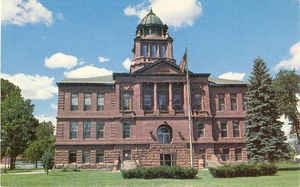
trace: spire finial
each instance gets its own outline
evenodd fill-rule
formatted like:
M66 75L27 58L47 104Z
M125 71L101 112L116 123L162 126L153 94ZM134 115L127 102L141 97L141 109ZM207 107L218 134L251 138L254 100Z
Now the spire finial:
M148 13L153 13L152 7L150 7L150 12Z

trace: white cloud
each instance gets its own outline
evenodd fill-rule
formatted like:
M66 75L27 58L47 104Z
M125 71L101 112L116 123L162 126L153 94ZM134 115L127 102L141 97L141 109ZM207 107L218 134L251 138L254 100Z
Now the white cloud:
M219 78L223 79L236 80L243 80L245 76L245 73L228 72L227 72L225 73L224 73L219 76Z
M47 57L46 56L44 65L47 67L52 69L57 68L63 68L70 69L77 65L78 61L78 58L74 56L69 55L59 52L58 52L49 57Z
M56 93L57 95L57 88L54 81L54 77L43 76L37 75L28 75L21 73L13 75L6 74L2 73L0 76L1 78L9 80L9 81L18 86L21 90L22 96L27 99L36 100L43 100L52 98Z
M126 58L123 62L122 64L125 69L130 70L131 63L132 63L130 59L128 58Z
M98 56L98 61L101 63L110 61L110 59L109 58L101 57L103 56Z
M149 0L133 6L127 6L123 11L125 15L130 16L137 16L141 19L148 13L151 6L154 13L161 18L164 23L170 26L176 27L176 28L184 26L192 26L196 18L202 14L202 6L199 0Z
M108 70L104 68L99 68L92 65L89 65L81 67L69 72L65 72L64 75L67 78L85 78L101 76L110 75L112 74L112 71Z
M13 24L21 26L28 23L38 23L40 22L49 25L51 24L53 20L53 16L51 11L44 7L41 3L36 0L2 0L2 10L1 21L3 21L3 23Z
M53 103L50 104L50 105L52 109L57 110L57 104Z
M274 69L276 70L283 69L287 69L294 70L292 69L299 70L300 70L300 42L294 44L290 49L291 58L290 58L286 60L281 61L280 63L276 65Z

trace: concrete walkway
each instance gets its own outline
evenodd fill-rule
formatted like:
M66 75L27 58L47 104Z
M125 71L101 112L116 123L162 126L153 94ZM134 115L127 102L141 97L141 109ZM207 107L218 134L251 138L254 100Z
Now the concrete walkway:
M33 172L28 172L14 173L8 173L11 174L17 174L15 175L19 174L17 175L22 174L42 174L47 172L43 171L31 171Z

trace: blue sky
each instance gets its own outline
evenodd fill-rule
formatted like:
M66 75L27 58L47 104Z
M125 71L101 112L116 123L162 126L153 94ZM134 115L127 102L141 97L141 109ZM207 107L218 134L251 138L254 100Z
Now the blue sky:
M142 1L134 0L111 1L87 0L2 0L2 21L1 25L2 43L1 53L2 69L1 76L18 85L22 90L23 96L32 100L35 105L35 115L41 119L54 120L56 115L57 91L56 82L66 77L81 77L105 75L114 72L128 72L128 65L132 56L133 41L136 27L141 17L152 7L154 11L163 21L169 25L169 32L174 40L174 56L178 63L184 52L184 48L188 47L188 52L189 67L193 72L210 73L214 76L224 78L246 80L251 70L253 61L258 55L266 61L272 75L276 74L279 69L295 69L299 74L300 68L300 21L299 0L254 0L250 1L222 0L149 0Z

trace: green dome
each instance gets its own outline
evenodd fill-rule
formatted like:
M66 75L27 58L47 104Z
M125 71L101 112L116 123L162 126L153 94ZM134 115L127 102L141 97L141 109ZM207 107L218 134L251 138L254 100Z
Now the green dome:
M163 25L163 24L160 18L153 13L152 8L149 13L141 20L140 24L143 25L150 25L154 24L159 25Z

